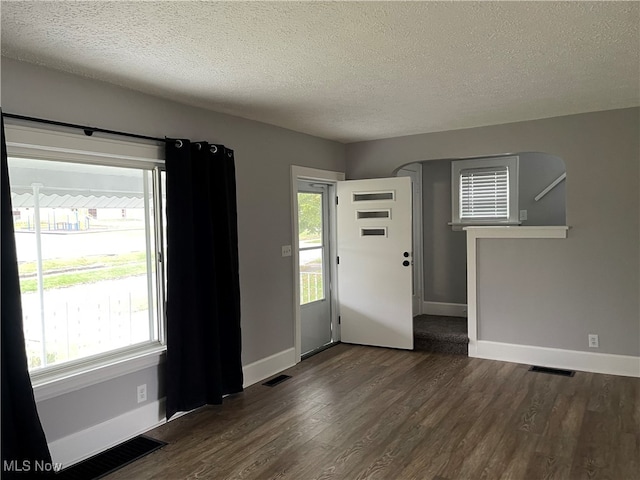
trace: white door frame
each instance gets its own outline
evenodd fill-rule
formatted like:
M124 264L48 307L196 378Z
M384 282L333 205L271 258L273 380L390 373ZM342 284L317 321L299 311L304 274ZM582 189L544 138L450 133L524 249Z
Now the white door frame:
M424 271L423 252L424 248L423 231L423 226L424 222L423 213L422 176L422 163L418 162L399 167L393 174L399 176L402 170L415 173L415 180L412 185L413 197L413 249L413 265L415 288L417 299L417 305L414 305L414 316L418 315L423 313L424 297L424 291L423 287L424 279Z
M345 173L292 165L291 170L292 243L292 256L294 287L293 301L294 323L294 342L296 363L301 361L301 326L299 272L299 243L298 220L298 206L297 193L299 180L313 180L328 184L334 185L334 194L336 182L345 180ZM332 303L331 310L333 330L333 341L338 341L340 334L337 319L337 270L335 248L336 248L335 201L329 199L330 212L330 229L331 233L330 244L330 261L329 266L331 273L331 289Z

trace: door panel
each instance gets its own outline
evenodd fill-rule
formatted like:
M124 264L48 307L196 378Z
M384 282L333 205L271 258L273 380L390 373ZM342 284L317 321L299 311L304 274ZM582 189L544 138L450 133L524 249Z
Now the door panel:
M341 325L341 338L342 342L406 349L413 349L412 297L412 236L411 181L408 177L338 182L337 188L339 200L337 212L338 264L339 281L338 285Z

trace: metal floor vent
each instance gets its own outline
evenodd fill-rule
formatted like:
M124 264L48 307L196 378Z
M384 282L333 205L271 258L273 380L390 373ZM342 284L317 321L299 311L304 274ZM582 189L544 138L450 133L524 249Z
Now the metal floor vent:
M573 377L575 373L574 371L559 369L547 367L537 366L531 366L529 371L557 375L569 377Z
M282 374L275 377L262 384L263 385L271 387L275 386L291 378L291 376Z
M99 479L141 458L166 445L167 443L142 435L141 435L94 456L59 472L54 476L55 480L94 480Z

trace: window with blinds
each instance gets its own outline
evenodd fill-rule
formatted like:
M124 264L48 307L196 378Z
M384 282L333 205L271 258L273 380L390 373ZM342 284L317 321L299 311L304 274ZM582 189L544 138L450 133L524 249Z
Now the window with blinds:
M452 161L452 223L454 229L467 225L518 225L518 183L519 160L517 156L498 157L480 158Z
M507 166L489 168L471 169L465 169L460 172L460 186L459 191L460 219L502 219L507 220L509 216L509 172Z

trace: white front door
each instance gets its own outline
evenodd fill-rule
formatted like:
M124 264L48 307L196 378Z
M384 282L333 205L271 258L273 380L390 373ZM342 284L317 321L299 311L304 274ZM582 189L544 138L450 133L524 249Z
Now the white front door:
M341 342L406 349L413 349L412 296L412 238L411 181L409 177L346 181L337 183L338 202L337 213L338 281L339 313L341 321Z

